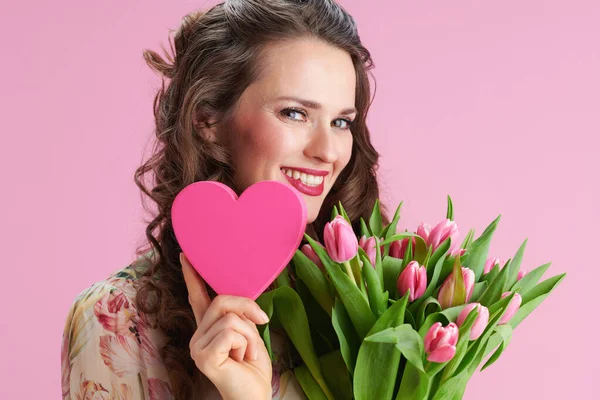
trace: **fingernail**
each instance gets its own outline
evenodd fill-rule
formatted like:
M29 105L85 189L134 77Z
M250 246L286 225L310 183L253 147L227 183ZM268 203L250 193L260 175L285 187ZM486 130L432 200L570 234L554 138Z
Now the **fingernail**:
M260 310L260 320L263 324L267 324L265 323L269 322L269 318L267 314L264 311Z

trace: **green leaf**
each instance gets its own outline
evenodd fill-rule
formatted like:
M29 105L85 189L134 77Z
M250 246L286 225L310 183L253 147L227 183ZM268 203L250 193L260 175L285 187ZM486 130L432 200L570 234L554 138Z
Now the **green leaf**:
M484 293L487 288L487 283L486 281L482 281L475 284L473 290L470 301L468 302L472 303L475 302L479 302L479 299L483 293Z
M332 211L330 219L331 221L340 214L339 213L339 212L336 206L335 205L332 207Z
M425 320L429 315L442 310L441 306L438 301L434 298L430 296L423 301L419 306L416 312L417 318L416 322L417 326L421 326Z
M376 245L375 243L376 253L376 257L375 270L377 274L378 280L379 278L380 287L382 291L385 291L384 285L383 268L382 264L381 243L379 237L375 237Z
M394 299L398 298L397 289L397 281L401 271L402 267L403 260L392 257L385 257L382 262L383 276L384 290L389 292L390 298Z
M331 352L339 348L339 344L336 333L331 322L331 316L325 312L312 295L307 287L301 279L296 281L295 289L303 303L307 315L312 338L315 351L318 356Z
M355 327L360 339L362 340L375 323L375 317L371 312L368 302L359 289L349 276L342 272L339 267L330 261L325 253L325 249L319 247L311 237L305 234L306 239L323 262L325 268L330 277L333 284L349 315L352 322Z
M444 242L440 244L428 261L426 266L428 273L428 280L431 280L433 274L434 268L437 264L440 259L447 253L451 245L451 239L447 238Z
M321 270L300 250L296 250L292 260L295 268L298 279L302 280L308 288L313 296L325 311L331 316L333 305L333 298L330 293L327 281Z
M545 299L558 285L565 277L565 273L552 277L537 285L522 296L522 304L518 310L508 323L514 328L536 308L542 303Z
M294 369L294 373L304 392L308 399L309 400L329 400L317 382L311 374L305 364Z
M368 257L365 254L361 256L363 262L362 273L365 279L369 300L371 310L376 318L378 318L384 313L387 308L387 300L384 299L381 287L382 286L376 272L370 262Z
M371 231L375 236L379 236L382 229L382 220L380 206L379 199L376 199L375 204L373 208L372 213L370 217L369 224Z
M376 343L364 341L361 346L358 355L356 367L354 374L354 394L356 400L375 399L391 399L395 384L401 353L395 346L384 343ZM367 335L370 336L391 327L395 327L401 325L404 321L404 315L409 296L405 296L392 305L377 321Z
M453 206L452 201L450 196L448 194L447 199L448 203L447 207L447 211L446 218L452 220L454 219L453 212Z
M360 220L361 230L361 237L364 236L369 237L372 235L364 219L361 216Z
M288 336L312 375L329 400L333 400L334 398L324 380L316 354L312 343L307 316L302 302L298 294L289 287L285 286L275 290L272 299L274 312L284 328Z
M336 298L332 317L332 323L340 344L340 351L346 365L352 375L356 364L356 360L361 342L343 304L339 298Z
M365 341L379 343L387 343L395 345L405 358L420 370L424 372L424 368L422 362L422 357L424 352L423 347L423 341L419 334L414 330L410 324L404 324L394 328L390 328L374 334L365 338Z
M499 300L504 292L504 288L508 279L510 271L509 263L507 263L489 285L480 297L478 302L487 307Z
M341 215L342 215L347 222L351 225L352 225L352 223L345 210L343 206L342 205L341 201L339 201L339 207Z
M385 232L385 234L384 238L387 239L394 235L395 234L397 229L397 225L400 219L400 213L403 202L400 202L395 212L394 216L392 220L388 226L388 228ZM389 243L384 246L384 254L387 255L389 254L389 249L390 245Z
M275 360L275 356L272 350L272 347L270 339L270 331L269 327L271 323L273 323L272 319L273 315L273 298L274 290L272 291L265 292L259 296L256 300L256 302L261 308L269 317L269 323L262 325L257 325L257 328L265 344L267 350L271 359L271 360Z
M551 263L547 263L538 267L526 274L523 278L519 280L512 286L511 291L515 291L519 293L523 293L526 292L534 286L541 278L547 269L550 267Z
M411 363L407 362L404 369L401 380L399 390L395 399L398 400L426 400L429 389L430 382L430 378L426 373L421 371Z
M463 240L462 244L460 248L465 249L466 249L470 246L474 236L475 230L473 229L471 229L467 234L464 240Z
M463 258L463 265L474 271L475 277L475 282L478 282L480 277L482 274L484 266L489 250L490 243L501 216L499 215L485 230L481 236L472 243L466 251Z
M480 371L482 371L492 365L500 356L504 350L508 345L512 336L513 328L508 324L502 324L495 328L496 332L502 337L502 341L499 347L483 366Z
M527 243L527 238L521 245L514 257L508 266L505 266L505 269L508 269L507 276L506 280L502 289L503 293L509 290L509 288L513 286L517 280L518 275Z
M351 381L343 359L339 350L320 356L319 358L320 366L327 384L331 389L336 400L352 400L353 398Z

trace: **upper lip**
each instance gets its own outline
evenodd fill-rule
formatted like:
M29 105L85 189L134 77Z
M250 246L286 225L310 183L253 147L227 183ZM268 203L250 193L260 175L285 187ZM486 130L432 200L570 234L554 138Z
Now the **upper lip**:
M297 170L297 171L316 176L324 176L328 175L329 171L318 170L307 168L293 167L283 166L280 168L284 169L288 169Z

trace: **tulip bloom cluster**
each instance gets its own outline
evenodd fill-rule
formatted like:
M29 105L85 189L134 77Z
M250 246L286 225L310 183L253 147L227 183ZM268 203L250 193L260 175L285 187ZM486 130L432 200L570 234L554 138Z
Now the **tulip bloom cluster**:
M400 203L392 221L384 226L377 201L368 223L362 219L352 224L342 205L334 207L332 218L324 227L322 244L305 234L306 243L296 253L292 261L295 278L303 284L303 294L283 287L263 295L257 301L266 305L264 309L281 316L279 321L290 336L306 365L296 369L296 376L309 400L326 398L333 400L331 385L335 385L340 393L352 393L352 398L359 400L390 398L438 398L435 393L458 393L447 385L465 384L469 379L451 380L458 371L471 374L491 351L495 352L481 368L486 368L496 361L507 345L513 330L535 307L522 307L534 299L537 306L564 279L564 273L538 283L549 263L530 271L521 268L525 242L513 258L505 262L486 253L499 220L494 220L476 240L471 230L460 243L458 225L453 219L453 208L449 199L447 217L432 227L422 222L414 232L398 232ZM342 370L328 375L337 377L335 382L327 382L316 359L327 356L326 366ZM319 345L323 349L337 345L328 354L318 354L310 341L299 338L328 339ZM305 311L318 304L324 311L319 318ZM330 326L322 326L325 313L331 317ZM313 296L311 303L301 308L308 294ZM268 343L269 337L262 328L263 337ZM333 331L337 337L337 342L330 338ZM360 226L360 232L355 232L353 226ZM376 381L384 384L372 385Z

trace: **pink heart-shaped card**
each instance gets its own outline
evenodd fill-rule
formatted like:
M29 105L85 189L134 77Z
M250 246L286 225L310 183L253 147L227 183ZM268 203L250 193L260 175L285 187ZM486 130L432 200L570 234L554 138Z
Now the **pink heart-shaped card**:
M239 198L231 188L221 183L212 181L200 181L186 186L176 197L172 206L172 223L176 238L188 260L206 282L219 294L242 296L255 300L279 275L292 258L303 237L306 226L307 212L304 200L299 193L292 188L278 181L261 181L246 189Z

